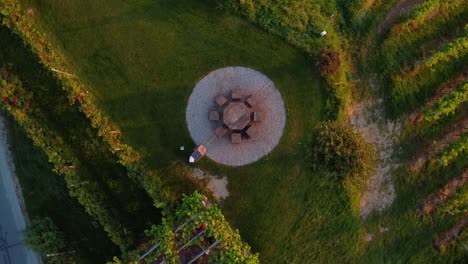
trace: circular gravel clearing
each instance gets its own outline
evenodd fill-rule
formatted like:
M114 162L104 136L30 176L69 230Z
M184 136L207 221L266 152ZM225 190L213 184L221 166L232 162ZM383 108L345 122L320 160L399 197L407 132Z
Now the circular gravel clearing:
M240 166L255 162L272 151L279 142L284 130L286 119L285 107L280 93L276 88L273 82L263 74L250 68L240 67L226 67L211 72L198 82L193 91L189 99L186 112L186 120L190 134L196 145L204 144L207 149L206 155L211 159L219 163L231 166ZM257 103L253 108L257 112L261 112L263 120L255 125L257 132L257 136L253 139L243 140L242 144L231 144L229 137L218 138L214 137L215 123L209 120L208 114L210 110L216 107L215 102L216 96L221 95L228 97L234 89L242 89L244 93L255 95Z

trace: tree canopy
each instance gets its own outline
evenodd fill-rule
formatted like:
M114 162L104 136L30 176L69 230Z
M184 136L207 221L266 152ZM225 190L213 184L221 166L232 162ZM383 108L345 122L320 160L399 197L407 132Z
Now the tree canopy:
M321 122L318 126L312 141L309 156L309 161L310 165L314 170L327 172L341 180L349 178L356 187L361 187L372 173L374 169L376 153L373 145L367 142L361 133L355 132L351 126L341 122Z

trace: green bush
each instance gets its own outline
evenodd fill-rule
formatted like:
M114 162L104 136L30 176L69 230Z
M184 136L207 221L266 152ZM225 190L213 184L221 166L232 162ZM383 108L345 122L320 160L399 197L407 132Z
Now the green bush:
M25 240L26 245L44 257L50 254L62 253L66 248L66 242L63 235L55 225L50 218L46 217L32 220L24 232L26 237ZM51 256L47 258L47 263L73 263L73 260L70 255L58 255L56 256Z
M362 190L367 180L374 171L376 160L376 154L375 149L372 144L368 143L365 139L362 134L355 131L349 125L339 122L321 122L318 126L309 150L309 163L313 170L326 172L340 180L347 180L358 190Z
M468 132L466 132L461 135L459 139L449 143L448 145L444 147L442 151L437 154L438 159L432 161L432 164L438 163L442 165L444 167L446 167L452 162L459 157L460 157L465 160L468 160Z
M444 96L438 99L433 106L429 108L423 109L424 117L425 115L425 120L431 122L439 120L443 117L454 113L459 106L468 101L468 82L466 81L458 85L457 88Z

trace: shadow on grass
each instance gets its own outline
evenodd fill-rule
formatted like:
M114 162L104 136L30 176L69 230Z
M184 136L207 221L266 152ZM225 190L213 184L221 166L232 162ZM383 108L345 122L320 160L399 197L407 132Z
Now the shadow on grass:
M65 144L69 146L82 165L78 169L83 179L89 183L98 185L105 195L109 207L115 209L121 221L135 237L140 237L143 232L152 223L160 220L160 211L154 207L152 201L137 183L133 182L127 177L125 168L117 163L117 158L110 152L108 144L104 142L97 136L97 132L91 125L88 119L78 110L77 106L70 105L67 95L50 73L39 63L37 57L25 46L18 36L12 34L4 27L0 27L0 38L6 41L0 41L0 63L11 64L11 72L19 77L25 88L33 94L33 105L34 109L31 113L31 118L36 118L45 123L48 129L59 135Z

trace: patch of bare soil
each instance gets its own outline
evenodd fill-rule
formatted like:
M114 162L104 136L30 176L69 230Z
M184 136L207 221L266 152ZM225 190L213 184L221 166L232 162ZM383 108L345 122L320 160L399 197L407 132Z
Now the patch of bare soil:
M402 126L400 121L389 121L384 118L384 110L383 99L379 98L373 98L365 101L356 103L348 114L348 119L350 123L354 128L363 133L365 138L376 146L378 163L375 173L370 179L366 191L362 194L360 202L360 216L365 219L368 215L374 211L380 212L389 207L396 197L395 190L392 179L392 172L399 164L393 159L393 155L396 141L400 135ZM371 89L375 89L375 85L371 83Z
M424 149L419 156L417 156L414 160L410 162L409 167L414 172L420 171L423 166L433 157L433 155L441 150L451 142L460 138L460 137L468 128L468 117L465 117L464 119L456 123L451 125L446 131L447 131L442 138L431 143L422 148Z
M192 171L192 177L196 178L198 180L207 180L207 186L206 186L213 194L213 195L218 201L223 200L229 196L229 192L227 188L228 182L228 180L226 176L225 176L221 178L217 176L211 175L205 172L198 168L193 168Z
M431 195L418 206L418 215L422 216L425 215L429 215L434 212L438 205L446 201L449 197L451 195L458 189L468 183L468 169L465 169L461 175L451 180L441 189L437 192Z
M393 24L394 25L401 17L407 16L416 5L422 4L425 0L402 0L396 4L387 14L384 19L385 20L382 20L378 27L377 31L379 35L380 35L389 30Z
M435 240L433 244L434 248L440 251L445 249L449 244L459 236L468 225L468 213L465 213L464 217L456 224L450 229L441 235ZM467 246L465 245L464 245L466 250L468 250Z

